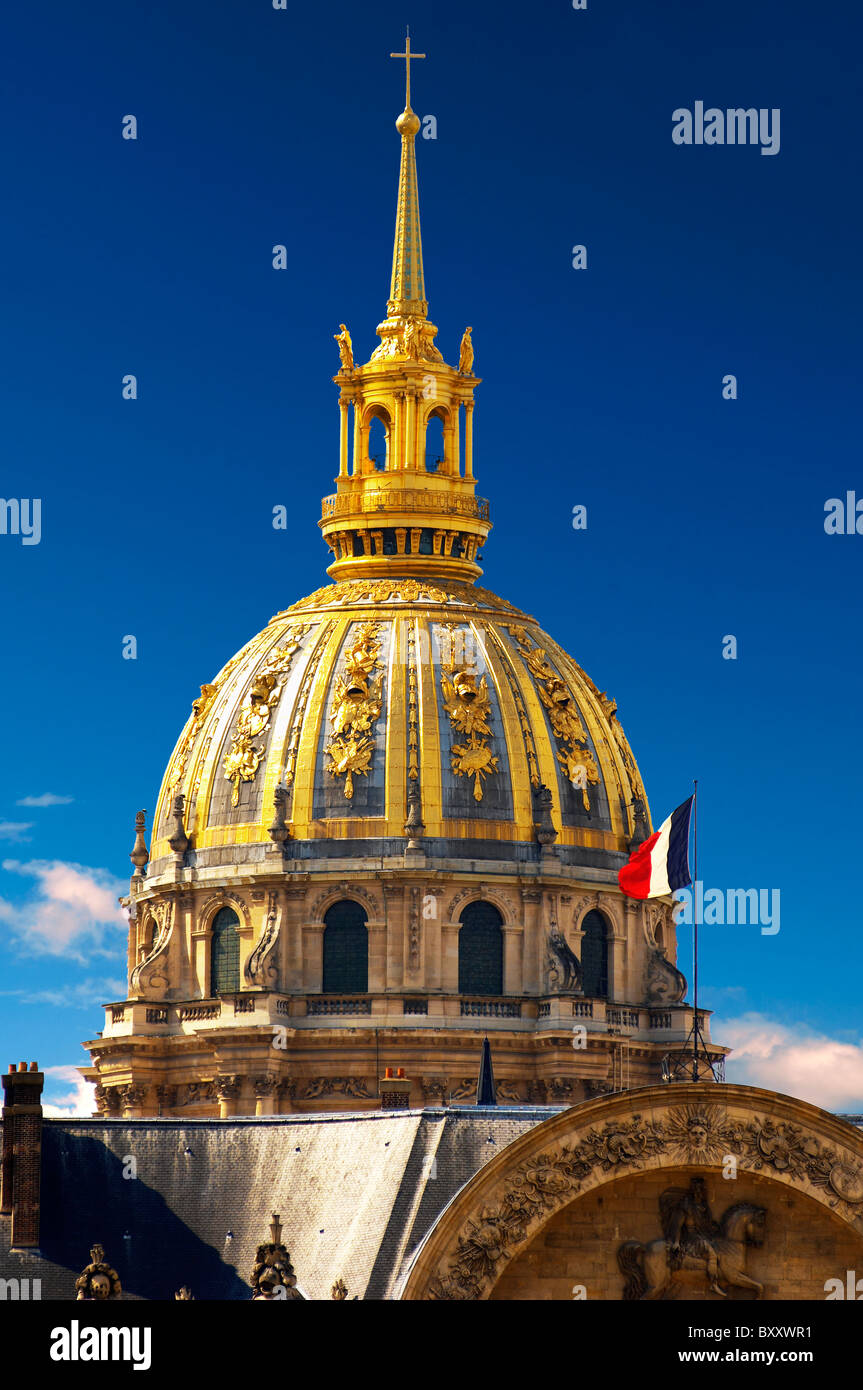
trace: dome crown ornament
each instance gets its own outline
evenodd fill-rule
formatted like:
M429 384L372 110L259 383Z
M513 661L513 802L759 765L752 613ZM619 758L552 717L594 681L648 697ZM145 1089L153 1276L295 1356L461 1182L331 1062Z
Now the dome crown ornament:
M366 364L356 364L350 333L343 323L336 337L341 367L334 380L340 387L340 463L335 494L324 498L320 526L334 557L328 571L335 579L356 579L389 574L444 577L472 583L482 574L476 558L491 528L488 502L476 497L472 463L473 390L480 382L473 372L471 328L465 330L458 347L457 367L448 364L434 341L438 330L428 318L420 224L415 145L421 122L410 106L410 62L427 55L412 52L408 33L404 52L390 54L406 61L406 107L396 121L401 151L392 270L386 317L376 329L380 342ZM353 409L353 450L349 459L349 414ZM371 444L375 430L383 441Z

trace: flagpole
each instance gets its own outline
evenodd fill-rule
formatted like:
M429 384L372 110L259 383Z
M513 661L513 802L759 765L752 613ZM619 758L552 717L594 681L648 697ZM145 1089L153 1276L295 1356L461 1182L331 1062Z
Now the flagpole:
M694 908L693 915L694 937L694 1018L693 1081L698 1081L698 1046L699 1032L698 995L698 856L697 821L697 779L693 779L693 844L694 866Z

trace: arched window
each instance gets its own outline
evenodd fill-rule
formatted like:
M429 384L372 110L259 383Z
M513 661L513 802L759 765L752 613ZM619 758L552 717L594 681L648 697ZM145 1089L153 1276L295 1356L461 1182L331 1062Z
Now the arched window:
M240 987L239 919L231 907L222 907L213 920L211 932L211 997L238 991Z
M503 994L503 939L501 914L490 902L478 901L469 904L461 914L461 927L459 933L459 993L464 994L497 995Z
M427 472L438 472L445 460L445 446L444 423L442 412L435 410L430 415L427 422L425 442L425 468Z
M330 907L324 917L325 927L323 935L323 977L322 988L324 993L366 993L368 989L368 945L367 914L359 904L352 900L341 900Z
M608 933L606 919L598 910L590 910L582 924L582 980L583 992L586 997L606 998L608 994Z
M385 471L388 466L389 438L388 421L381 415L375 414L370 418L368 426L368 453L374 470Z

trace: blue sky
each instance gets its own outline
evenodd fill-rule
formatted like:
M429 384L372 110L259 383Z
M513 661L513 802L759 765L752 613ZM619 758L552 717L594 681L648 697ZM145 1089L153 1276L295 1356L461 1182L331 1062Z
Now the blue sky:
M442 350L452 360L464 325L473 324L476 360L475 468L496 525L484 553L485 584L534 614L617 702L658 822L700 781L700 875L708 886L781 890L781 931L768 937L755 926L704 928L701 976L715 1036L739 1046L736 1076L863 1110L858 899L863 536L824 534L824 501L863 488L859 441L859 113L861 22L851 5L818 11L798 0L606 4L417 3L309 6L157 1L145 8L47 3L5 17L1 495L43 499L41 544L0 534L4 749L0 789L0 1062L34 1057L51 1068L54 1100L73 1087L80 1042L101 1028L100 1003L123 993L124 935L111 906L127 877L135 810L153 807L162 771L197 690L276 611L325 582L326 553L315 523L337 468L336 328L347 321L359 357L368 357L388 293L404 65L389 61L410 22L415 46L414 109L437 117L437 139L417 142L427 291ZM781 148L675 145L673 110L705 106L781 109ZM138 117L138 141L121 140L122 116ZM121 400L124 374L137 375L139 399ZM272 530L272 508L289 506L288 531ZM722 376L737 375L739 399L722 400ZM288 270L272 270L274 244L288 246ZM572 245L587 245L588 269L572 269ZM137 636L138 660L121 659L124 635ZM574 505L588 506L587 530L571 528ZM737 636L738 660L722 659L724 635Z

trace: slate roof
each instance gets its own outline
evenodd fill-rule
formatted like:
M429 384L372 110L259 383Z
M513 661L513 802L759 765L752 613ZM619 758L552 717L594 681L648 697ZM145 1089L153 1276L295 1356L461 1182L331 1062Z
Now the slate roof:
M332 1283L342 1277L352 1298L391 1299L409 1258L455 1193L496 1153L562 1107L498 1107L480 1110L473 1106L404 1111L218 1120L45 1120L43 1134L41 1249L37 1252L9 1251L9 1218L0 1218L0 1277L41 1279L41 1299L74 1299L74 1280L89 1261L89 1248L98 1241L121 1278L126 1299L170 1300L181 1285L188 1284L197 1300L250 1298L249 1278L257 1245L268 1240L271 1212L279 1212L299 1288L308 1299L329 1299Z

